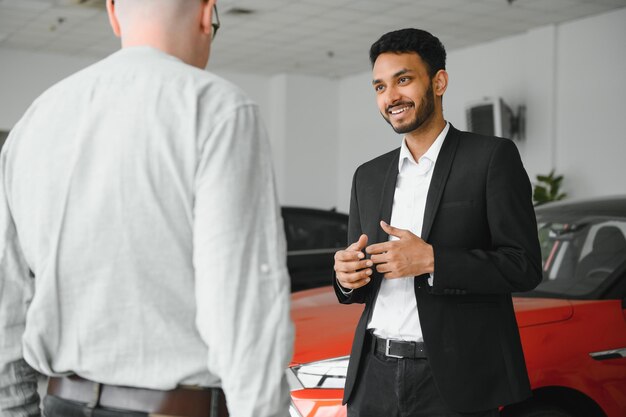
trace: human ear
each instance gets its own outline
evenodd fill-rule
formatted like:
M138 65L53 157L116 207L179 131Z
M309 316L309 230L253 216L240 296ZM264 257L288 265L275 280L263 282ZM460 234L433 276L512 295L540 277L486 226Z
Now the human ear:
M433 89L436 96L442 96L445 92L447 88L448 84L448 73L444 70L439 70L433 78Z
M207 1L203 1L202 6L200 20L201 31L206 35L212 35L212 21L213 9L215 4L215 0L209 0Z
M117 17L115 13L115 0L106 0L106 6L110 25L116 37L121 37L121 32L120 25Z

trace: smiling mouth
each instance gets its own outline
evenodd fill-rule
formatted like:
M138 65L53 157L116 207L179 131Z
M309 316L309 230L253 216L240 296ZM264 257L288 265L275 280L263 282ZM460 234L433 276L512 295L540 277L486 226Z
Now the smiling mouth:
M392 115L398 115L403 113L410 109L413 106L408 104L404 104L400 106L394 106L393 108L389 108L387 112Z

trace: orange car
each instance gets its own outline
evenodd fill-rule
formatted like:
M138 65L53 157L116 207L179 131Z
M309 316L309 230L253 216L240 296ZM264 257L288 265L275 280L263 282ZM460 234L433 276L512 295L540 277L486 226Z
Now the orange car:
M543 256L544 281L533 291L514 295L514 304L534 397L523 403L503 408L500 414L512 417L625 417L626 410L626 197L609 199L549 204L536 209ZM288 373L292 389L292 416L313 417L343 417L347 413L341 402L354 329L362 311L363 305L340 305L331 286L293 294L292 315L296 325L296 344L294 357Z

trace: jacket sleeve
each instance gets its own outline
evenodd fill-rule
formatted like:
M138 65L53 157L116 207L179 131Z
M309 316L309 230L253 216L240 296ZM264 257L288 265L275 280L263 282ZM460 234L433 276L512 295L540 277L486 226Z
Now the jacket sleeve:
M348 231L348 245L356 242L362 233L362 229L360 219L358 200L358 193L357 184L359 171L358 167L353 177L350 205ZM336 274L333 272L333 285L339 302L343 304L364 303L368 297L371 287L371 282L360 288L353 290L346 294L341 289L336 278Z
M489 162L486 184L486 199L487 221L491 238L491 247L478 249L472 248L452 248L441 245L434 247L435 261L433 292L445 294L462 294L467 293L490 294L518 292L531 290L539 284L542 278L540 249L538 240L536 220L532 203L532 196L530 182L524 169L517 149L513 142L503 139L496 145Z

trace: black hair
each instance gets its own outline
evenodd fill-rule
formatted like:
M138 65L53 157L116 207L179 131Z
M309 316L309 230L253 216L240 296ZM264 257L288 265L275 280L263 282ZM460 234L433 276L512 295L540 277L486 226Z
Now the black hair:
M426 65L431 79L440 70L445 70L446 52L444 47L440 40L429 32L418 29L408 28L386 33L382 36L371 46L369 55L372 67L380 54L388 52L397 53L408 53L412 52L417 53Z

